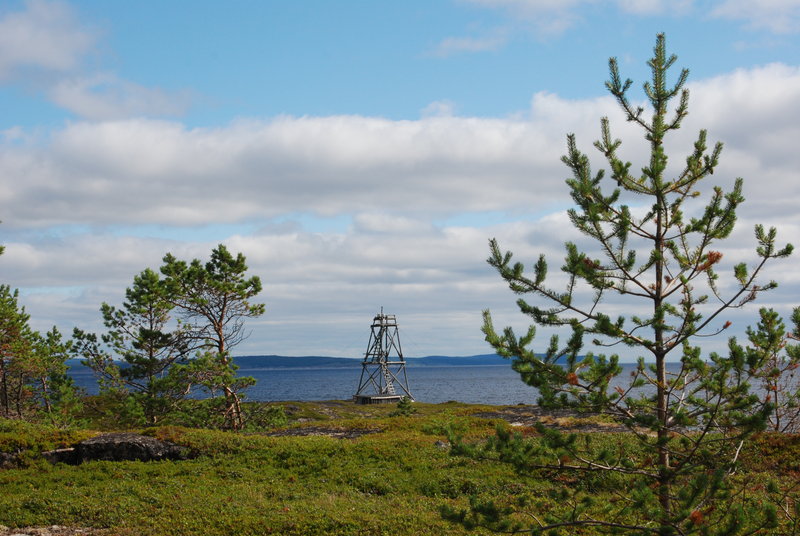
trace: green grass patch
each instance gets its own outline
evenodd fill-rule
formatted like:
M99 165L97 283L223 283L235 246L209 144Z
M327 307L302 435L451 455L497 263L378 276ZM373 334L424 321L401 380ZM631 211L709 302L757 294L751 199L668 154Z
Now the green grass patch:
M453 455L445 444L449 436L460 436L479 444L494 436L496 428L515 431L534 443L540 437L530 427L512 427L500 418L475 417L476 413L494 415L505 408L456 404L414 404L414 414L391 416L396 405L364 406L337 401L318 403L280 402L288 419L284 427L242 433L171 426L145 428L137 431L188 447L196 457L182 461L140 462L90 462L77 466L50 464L37 455L43 451L68 446L97 433L90 430L64 430L16 421L0 420L0 452L27 452L23 466L0 471L0 524L12 527L66 525L110 529L113 533L144 535L259 535L266 534L309 535L447 535L488 533L480 529L468 530L441 517L442 507L457 511L468 507L470 496L520 510L543 511L561 507L563 489L592 498L598 509L618 499L626 481L600 473L580 476L541 471L518 474L514 467L488 456L479 459ZM776 477L786 488L799 466L800 440L793 436L763 436L751 443L742 455L743 475L735 477L749 481L753 500L767 500L767 482ZM613 449L636 457L636 444L628 434L607 433L578 433L578 440L590 443L592 449ZM358 431L357 435L325 435ZM583 528L573 534L594 534ZM750 461L770 459L769 465Z

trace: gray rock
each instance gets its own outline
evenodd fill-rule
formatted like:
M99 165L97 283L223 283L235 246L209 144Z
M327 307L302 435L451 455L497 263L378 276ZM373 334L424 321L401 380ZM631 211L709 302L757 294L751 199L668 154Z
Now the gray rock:
M112 433L97 436L81 442L75 448L75 459L76 463L93 460L123 461L128 460L136 460L145 461L169 459L174 460L188 458L188 449L174 444L158 440L152 437L133 433Z
M15 453L6 453L0 452L0 469L15 467L18 461L19 456Z
M48 461L54 464L59 463L76 464L79 462L75 448L63 448L54 450L42 452L42 456Z

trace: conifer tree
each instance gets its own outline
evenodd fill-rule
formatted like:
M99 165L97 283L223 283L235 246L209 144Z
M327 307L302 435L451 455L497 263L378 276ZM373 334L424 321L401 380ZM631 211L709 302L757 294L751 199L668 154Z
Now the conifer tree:
M25 382L17 370L19 361L29 354L32 350L32 337L33 333L30 329L28 323L30 317L19 303L19 289L12 290L8 285L0 285L0 410L5 417L22 416L21 397Z
M196 258L190 262L180 261L170 254L164 257L161 272L165 275L169 293L183 320L193 347L200 349L203 354L189 366L188 372L212 393L222 391L225 401L225 421L230 428L241 429L245 423L242 412L240 391L256 382L253 378L236 376L237 367L233 362L230 351L245 338L244 319L260 316L266 307L262 304L254 304L249 301L263 289L259 277L253 276L248 278L246 260L243 254L232 255L224 245L220 244L212 251L210 260L204 264Z
M798 381L800 365L800 344L790 342L800 336L800 307L794 309L792 316L793 328L792 332L787 332L783 320L777 312L763 307L759 311L760 320L756 327L747 329L748 344L745 348L736 350L745 353L748 362L752 367L755 382L759 390L762 405L774 408L769 416L768 429L776 432L787 433L797 433L800 429L800 382Z
M20 368L25 371L34 402L42 411L52 425L70 426L76 422L76 417L83 407L81 398L82 390L77 387L73 379L69 376L66 362L71 356L70 351L71 341L64 341L60 332L55 326L43 336L36 332L33 337L33 350Z
M0 285L0 416L24 418L44 412L54 424L67 424L80 408L77 389L67 373L68 343L63 341L60 333L55 326L43 336L29 327L30 316L19 303L19 291L6 285Z
M134 277L133 285L125 291L126 298L120 309L103 302L101 309L104 324L108 331L99 337L76 328L73 333L74 347L72 351L85 359L84 363L96 372L102 389L109 394L115 392L122 398L132 396L147 422L154 425L161 416L174 409L189 394L190 386L180 366L187 362L191 349L184 330L172 318L173 303L167 287L156 272L149 268Z
M793 246L777 247L775 229L755 228L756 252L754 264L740 263L733 267L733 290L721 292L716 271L723 256L715 244L731 235L742 200L742 180L737 178L729 192L713 185L706 203L696 216L684 215L684 206L703 194L703 183L716 168L723 144L708 148L706 130L701 130L683 166L673 171L664 148L665 137L679 128L688 111L687 70L681 70L672 86L666 78L677 57L667 55L664 36L659 34L651 61L652 81L643 84L651 116L628 97L632 81L621 79L616 59L609 60L610 80L605 84L627 118L642 130L650 148L640 173L619 157L621 141L613 137L607 117L601 120L601 139L593 144L606 159L611 175L592 171L587 155L580 151L574 134L567 137L567 154L562 159L573 175L566 181L576 207L568 211L570 221L594 246L583 252L576 243L567 243L563 271L566 277L566 289L552 287L545 257L540 255L531 273L491 239L489 262L520 298L517 306L534 321L525 335L518 337L510 327L498 333L487 310L483 329L487 340L499 354L510 359L523 380L540 391L539 405L602 413L628 428L636 447L612 449L598 445L595 441L540 428L542 437L528 441L504 432L484 447L459 446L460 450L498 457L513 464L523 473L552 474L553 470L587 482L585 486L566 487L557 504L548 512L526 511L527 517L516 518L498 504L474 502L471 510L449 515L467 525L481 524L499 530L524 530L536 534L573 534L578 527L589 527L594 533L626 533L664 535L752 533L747 502L733 490L730 478L744 439L764 427L771 408L749 390L754 371L763 365L764 352L748 361L748 354L732 340L727 356L702 351L697 338L719 334L731 325L721 314L729 309L741 307L778 284L759 279L766 262L790 255ZM631 347L640 357L629 381L618 377L622 371L618 356L602 352L616 345ZM537 354L532 347L536 325L571 331L565 344L556 336ZM756 528L775 525L775 509L757 512ZM592 486L598 486L616 498L607 504L594 504ZM603 308L610 296L631 315L611 316ZM677 364L668 370L668 357ZM726 508L714 508L723 499Z

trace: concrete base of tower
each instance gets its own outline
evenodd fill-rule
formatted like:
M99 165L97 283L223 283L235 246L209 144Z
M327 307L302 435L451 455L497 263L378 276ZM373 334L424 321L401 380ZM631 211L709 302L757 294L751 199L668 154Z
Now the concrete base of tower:
M353 400L355 403L364 405L369 404L382 404L397 403L404 397L400 395L354 395Z

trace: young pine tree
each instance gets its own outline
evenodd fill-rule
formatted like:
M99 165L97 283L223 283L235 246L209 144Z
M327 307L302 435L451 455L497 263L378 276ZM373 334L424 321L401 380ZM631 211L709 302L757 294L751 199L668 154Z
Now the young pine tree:
M756 226L756 262L749 268L744 262L733 267L733 289L723 294L717 284L716 269L722 257L715 243L730 236L742 198L742 179L736 179L730 192L714 185L703 208L693 217L684 214L684 205L701 195L701 182L714 172L723 146L719 142L709 151L705 131L701 131L682 168L669 174L664 138L679 128L688 111L687 70L681 70L673 86L666 79L676 57L667 55L663 34L658 36L651 61L652 81L643 85L651 114L631 103L628 93L632 81L621 79L615 58L610 60L610 80L606 85L629 121L641 128L650 149L640 173L617 155L622 142L612 136L608 118L601 121L601 139L594 144L609 164L610 176L591 170L588 157L578 149L574 134L567 137L567 155L562 159L573 175L567 181L575 207L568 212L571 223L595 245L587 252L568 242L562 270L568 280L563 291L548 284L548 263L541 255L530 273L492 240L489 262L520 297L518 307L535 322L524 336L518 338L510 327L498 334L489 312L485 312L485 337L499 354L509 358L524 381L540 391L540 405L603 413L631 431L614 449L598 440L541 429L542 437L526 441L503 432L481 451L515 464L521 472L551 475L554 471L581 485L567 486L549 510L515 518L495 504L474 502L470 512L450 513L465 524L481 524L500 530L520 529L536 534L621 533L665 535L750 533L748 528L774 525L774 511L751 513L744 495L736 494L729 479L744 438L764 428L770 408L748 389L758 363L749 362L745 353L732 344L729 356L702 353L697 337L718 334L731 324L719 316L727 309L741 307L777 284L757 279L768 260L790 255L792 247L777 248L775 230ZM641 357L629 381L623 381L617 355L596 354L584 344L587 338L598 349L619 345L630 347ZM542 356L530 348L537 325L572 331L565 344L554 335ZM613 317L602 309L610 296L632 315ZM605 503L596 504L595 494L604 493ZM514 520L528 519L523 526L514 526ZM677 363L668 370L667 359Z
M174 410L189 393L190 383L183 373L182 365L186 364L191 349L184 330L170 317L174 306L168 288L157 272L146 269L134 278L133 285L126 290L126 299L119 308L103 303L101 309L106 332L99 337L76 328L73 334L73 352L85 359L84 363L93 369L99 380L103 391L111 398L117 397L129 404L135 415L142 415L148 424L155 424L163 416Z
M758 387L762 405L773 408L768 421L768 429L775 432L786 433L797 433L800 429L800 373L800 344L789 342L800 337L800 307L794 309L792 316L793 331L788 333L780 315L772 309L761 308L759 312L760 320L756 327L747 329L748 346L741 348L732 341L737 352L743 352L754 376L754 382Z
M12 290L8 285L0 285L0 416L9 417L22 417L26 379L20 369L20 364L28 358L33 350L33 333L28 324L30 317L19 303L19 289Z
M245 338L244 319L261 316L266 306L250 302L262 289L260 278L256 276L247 277L246 259L243 254L232 255L222 243L212 251L210 260L204 264L196 258L189 263L176 259L171 253L165 256L161 272L165 275L172 302L185 323L192 346L202 351L201 355L186 369L190 376L214 396L217 391L224 395L224 416L227 427L240 430L244 425L240 392L256 382L253 378L236 376L237 368L230 355L231 350Z

